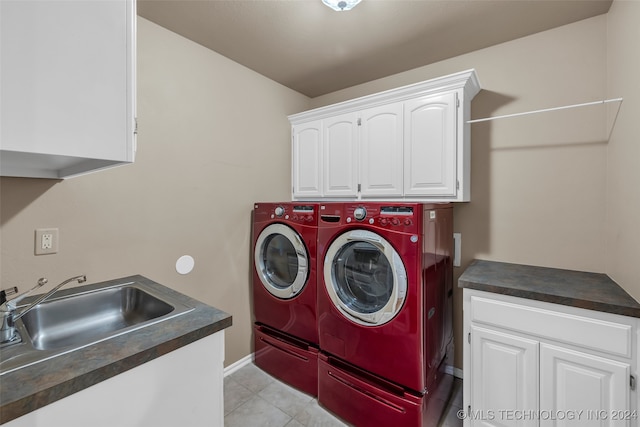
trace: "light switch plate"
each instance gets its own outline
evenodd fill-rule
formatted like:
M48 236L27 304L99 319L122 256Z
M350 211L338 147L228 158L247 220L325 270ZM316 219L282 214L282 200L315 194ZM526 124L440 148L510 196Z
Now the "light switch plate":
M453 266L456 267L460 267L461 263L461 233L455 233L453 234L454 240L454 253Z
M58 252L58 241L59 233L57 228L48 228L44 229L35 229L35 255L53 254Z

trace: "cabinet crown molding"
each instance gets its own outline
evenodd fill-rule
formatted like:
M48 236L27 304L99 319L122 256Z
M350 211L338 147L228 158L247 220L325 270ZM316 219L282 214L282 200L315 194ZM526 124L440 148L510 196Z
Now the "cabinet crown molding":
M475 69L470 69L464 71L380 92L295 114L287 116L292 125L333 116L338 113L354 112L362 109L415 98L427 95L462 89L466 99L471 100L481 89Z

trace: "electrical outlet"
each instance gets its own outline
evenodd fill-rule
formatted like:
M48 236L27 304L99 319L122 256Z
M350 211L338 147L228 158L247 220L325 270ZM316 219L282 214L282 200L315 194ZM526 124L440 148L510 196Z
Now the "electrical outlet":
M52 249L53 245L53 235L50 233L44 233L42 234L41 243L41 248L44 250L48 250Z
M53 254L58 252L58 228L49 228L45 229L35 229L35 255Z

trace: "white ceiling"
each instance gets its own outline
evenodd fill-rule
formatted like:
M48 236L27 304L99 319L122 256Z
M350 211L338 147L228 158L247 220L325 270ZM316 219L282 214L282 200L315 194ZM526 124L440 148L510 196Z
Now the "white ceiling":
M320 0L137 0L139 15L217 52L257 72L310 97L315 97L341 89L408 70L517 38L605 13L609 10L612 0L364 0L350 12L336 12L323 5Z

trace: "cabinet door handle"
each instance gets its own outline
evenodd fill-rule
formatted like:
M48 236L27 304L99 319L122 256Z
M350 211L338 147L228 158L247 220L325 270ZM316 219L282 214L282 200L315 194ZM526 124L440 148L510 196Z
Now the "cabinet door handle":
M632 375L630 375L630 387L632 391L636 389L636 380L634 376Z

